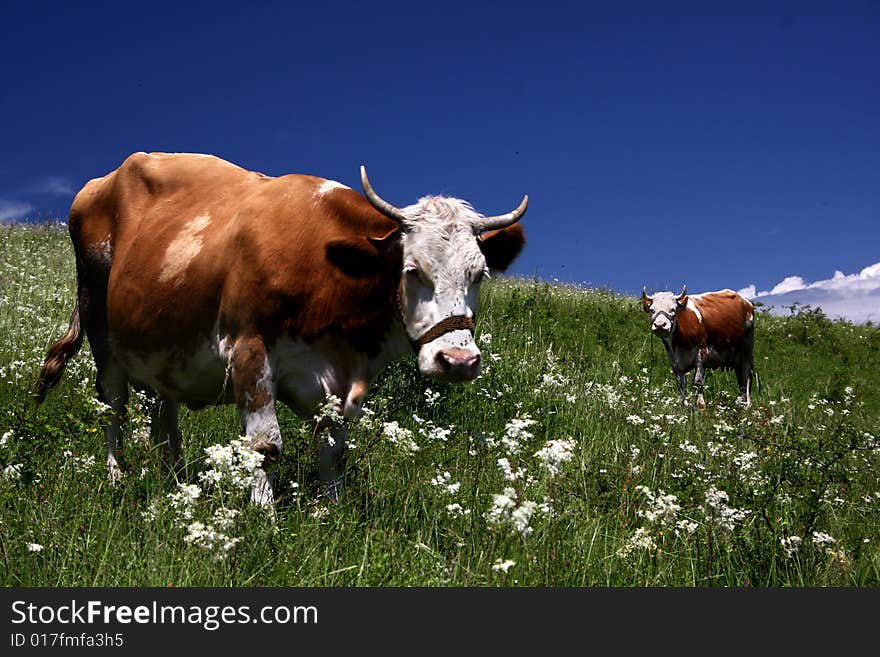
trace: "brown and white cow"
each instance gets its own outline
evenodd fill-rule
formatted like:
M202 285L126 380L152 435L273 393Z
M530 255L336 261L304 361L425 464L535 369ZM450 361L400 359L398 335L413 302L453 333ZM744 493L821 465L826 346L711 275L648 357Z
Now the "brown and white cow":
M706 408L703 393L705 370L714 368L733 369L736 374L740 391L740 398L746 405L750 404L751 384L753 372L754 308L750 301L729 289L688 296L686 285L677 297L671 292L658 292L649 297L643 287L642 298L643 310L651 315L651 331L661 338L678 385L682 402L687 406L685 373L695 369L694 385L698 393L697 404L700 409Z
M481 355L474 338L478 291L489 270L505 270L524 246L524 233L518 221L527 209L527 196L512 213L486 218L460 199L432 195L399 209L377 196L361 167L363 195L335 181L304 175L272 177L243 169L214 156L194 154L134 153L109 175L89 181L73 200L68 225L75 252L78 293L68 332L49 349L35 392L39 401L59 381L67 361L79 351L85 330L95 360L99 398L115 411L106 431L106 457L112 478L120 476L121 422L131 385L151 391L158 400L151 418L151 434L171 464L180 464L179 403L192 408L235 402L244 432L266 459L251 493L254 502L272 502L272 466L281 456L283 443L276 415L276 400L285 403L305 419L333 395L341 401L334 410L346 420L358 414L371 381L389 361L413 350L421 373L443 381L469 381L479 374ZM344 421L330 427L332 439L319 446L320 474L326 494L335 497L347 435Z

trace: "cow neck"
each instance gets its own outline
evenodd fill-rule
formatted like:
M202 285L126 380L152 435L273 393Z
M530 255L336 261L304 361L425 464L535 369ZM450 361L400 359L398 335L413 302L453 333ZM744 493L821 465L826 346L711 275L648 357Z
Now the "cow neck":
M406 325L405 316L401 299L403 292L402 278L395 295L395 303L398 317L403 327L404 333L414 353L418 354L423 346L447 333L457 330L469 330L473 334L475 330L475 318L462 315L456 315L445 318L433 326L416 339L410 338Z

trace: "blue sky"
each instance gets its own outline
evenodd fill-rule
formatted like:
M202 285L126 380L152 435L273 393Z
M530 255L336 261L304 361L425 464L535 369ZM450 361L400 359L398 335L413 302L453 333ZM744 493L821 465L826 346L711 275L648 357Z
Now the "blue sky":
M509 211L528 193L531 207L523 220L529 243L510 273L606 287L628 294L687 286L694 292L730 287L769 293L786 279L800 281L801 289L842 276L877 283L864 302L880 308L880 235L880 1L853 0L845 2L666 3L644 2L240 3L2 2L0 57L0 220L26 219L49 214L63 219L74 194L88 179L105 174L134 151L208 152L270 175L300 172L320 175L359 188L358 166L365 163L378 193L400 206L437 192L465 198L486 215Z

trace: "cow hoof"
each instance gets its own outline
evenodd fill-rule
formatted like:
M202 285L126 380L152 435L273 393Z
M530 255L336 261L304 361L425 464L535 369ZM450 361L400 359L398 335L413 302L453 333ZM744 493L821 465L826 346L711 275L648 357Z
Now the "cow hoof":
M264 458L263 466L264 466L276 463L280 460L281 453L279 447L274 443L263 440L260 440L252 444L252 448L257 452L263 454Z
M108 478L111 484L115 485L120 483L122 479L124 474L122 470L117 465L113 465L108 467Z
M339 494L342 488L342 478L337 478L331 482L322 484L318 496L318 500L320 501L332 503L337 503L339 499Z

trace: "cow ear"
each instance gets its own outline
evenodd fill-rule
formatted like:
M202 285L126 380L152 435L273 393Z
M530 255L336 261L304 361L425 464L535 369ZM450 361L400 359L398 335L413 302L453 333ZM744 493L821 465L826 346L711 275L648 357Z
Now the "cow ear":
M490 270L499 271L505 271L519 254L525 244L525 236L521 224L517 223L505 228L486 232L478 237L478 244L486 260Z
M380 254L385 254L398 243L401 235L401 231L400 228L395 228L382 237L376 237L368 236L369 242L378 250Z
M650 313L651 300L647 297L643 296L641 301L642 301L643 308L644 312L649 313Z
M329 262L346 275L353 278L361 278L371 276L382 270L382 264L385 259L382 253L377 253L376 249L372 248L362 240L356 239L339 239L328 242L325 247L326 257Z
M683 295L677 299L677 303L679 307L686 307L689 298L687 295Z

